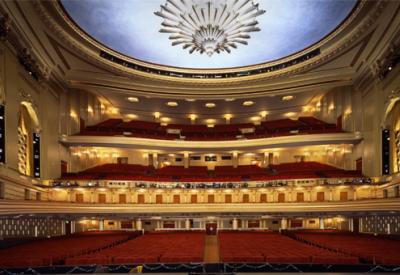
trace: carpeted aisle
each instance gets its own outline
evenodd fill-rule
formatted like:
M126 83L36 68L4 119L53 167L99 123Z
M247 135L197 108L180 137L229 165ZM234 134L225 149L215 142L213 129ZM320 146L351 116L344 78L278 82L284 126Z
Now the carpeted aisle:
M204 262L207 263L218 263L219 261L219 250L218 239L217 235L209 235L205 237L205 243L204 258Z

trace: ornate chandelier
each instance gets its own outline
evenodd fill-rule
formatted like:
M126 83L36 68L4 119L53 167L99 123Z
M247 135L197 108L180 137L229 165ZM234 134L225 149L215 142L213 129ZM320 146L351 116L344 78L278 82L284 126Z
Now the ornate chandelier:
M259 9L259 4L249 0L167 0L165 5L161 5L161 10L154 13L163 18L161 33L170 33L169 39L172 40L172 45L183 45L183 49L189 49L190 54L197 50L201 54L206 53L209 57L216 53L226 52L230 53L232 48L237 48L238 43L245 45L249 44L245 41L251 37L248 33L252 32L261 31L257 26L258 22L254 19L266 12Z

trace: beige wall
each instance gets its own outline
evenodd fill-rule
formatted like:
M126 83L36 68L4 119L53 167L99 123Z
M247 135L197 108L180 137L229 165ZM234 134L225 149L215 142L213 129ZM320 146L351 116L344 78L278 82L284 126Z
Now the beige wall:
M41 131L41 153L42 169L41 174L42 178L47 179L58 177L60 173L59 157L58 150L58 131L59 117L58 100L57 95L50 90L47 86L36 81L23 69L12 52L2 44L3 51L0 55L1 61L5 63L7 77L3 84L5 95L6 117L6 165L8 169L17 170L18 164L17 152L18 148L18 136L17 131L20 105L22 101L27 101L32 103L35 107L39 120Z
M381 176L381 130L385 123L383 122L387 101L391 93L400 89L400 78L397 77L400 69L397 67L387 78L382 81L376 77L371 76L368 83L362 87L356 86L337 88L326 94L321 100L321 109L314 114L323 120L330 122L335 123L338 116L342 115L343 119L343 128L347 131L359 131L363 137L363 142L354 146L352 154L345 161L345 167L354 167L355 160L362 156L363 160L363 172L369 176Z

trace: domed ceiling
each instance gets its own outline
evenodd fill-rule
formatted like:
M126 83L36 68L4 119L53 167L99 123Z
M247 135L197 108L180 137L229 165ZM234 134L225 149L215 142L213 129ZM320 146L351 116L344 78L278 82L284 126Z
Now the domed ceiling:
M342 23L355 7L357 0L256 0L252 1L242 0L116 0L59 0L71 18L90 36L111 49L127 56L143 61L173 67L201 69L210 69L240 67L269 62L283 58L305 49L318 42L332 32ZM191 34L199 36L196 32L197 27L206 27L210 25L222 27L203 30L201 34L202 43L194 43L188 40ZM222 33L223 27L231 18L235 24L229 25L230 32ZM224 37L216 42L212 40L218 33ZM228 12L224 11L225 3L227 7Z

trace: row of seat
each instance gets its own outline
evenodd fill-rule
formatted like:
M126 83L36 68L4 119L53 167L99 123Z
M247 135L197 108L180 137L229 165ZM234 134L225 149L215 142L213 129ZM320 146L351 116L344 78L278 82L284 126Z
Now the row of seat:
M116 245L137 235L137 233L121 232L100 232L102 233L80 234L67 237L57 237L49 239L39 240L19 245L6 249L0 250L0 267L17 267L40 266L47 266L60 263L67 258L70 257L87 253L108 247Z
M358 258L346 255L342 253L335 253L328 250L312 246L302 243L283 235L273 232L219 232L220 255L223 262L247 262L254 263L258 262L281 263L288 263L340 264L358 264Z
M295 234L298 239L306 242L324 247L365 259L376 264L400 264L400 240L388 239L371 235L362 235L353 233L335 232L326 232L304 231Z
M276 165L270 165L267 169L256 165L241 165L237 167L229 166L216 166L214 171L209 171L206 166L193 166L186 168L182 166L166 166L157 170L152 166L145 166L133 164L106 164L97 166L78 173L71 173L63 174L62 179L67 180L102 180L132 180L155 181L171 181L194 182L206 182L227 181L229 182L247 180L273 180L290 179L323 178L359 178L363 177L361 172L352 170L348 171L324 164L316 162L298 162L294 163L287 163Z
M200 231L161 231L141 235L137 232L130 233L124 232L95 232L35 241L10 248L0 250L0 267L28 267L47 266L57 264L63 264L71 266L101 264L101 265L155 263L196 263L203 262L205 246L205 231ZM361 234L347 233L329 230L303 230L290 233L295 238L270 231L222 231L218 232L220 261L227 263L250 263L265 262L281 264L359 264L360 259L381 264L396 265L400 264L399 240L389 239Z
M180 263L203 262L204 246L204 242L205 232L157 232L144 235L135 239L126 242L121 245L99 251L95 253L70 258L66 260L66 265L104 264L154 263Z
M163 127L160 123L134 120L128 121L124 121L121 119L109 119L92 126L87 127L78 135L92 135L99 136L103 135L107 136L120 135L135 137L163 139L208 140L232 140L240 138L256 138L280 136L299 134L308 134L330 132L341 132L341 129L337 128L335 124L330 124L317 119L313 117L299 117L297 121L289 118L262 122L259 126L251 123L216 125L211 128L204 125L171 124Z

